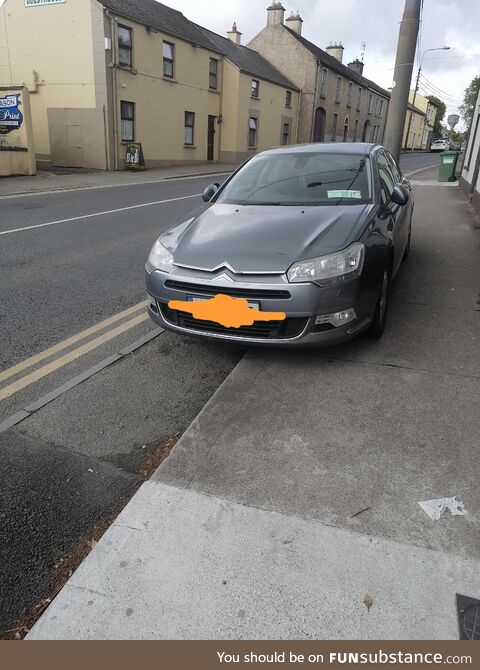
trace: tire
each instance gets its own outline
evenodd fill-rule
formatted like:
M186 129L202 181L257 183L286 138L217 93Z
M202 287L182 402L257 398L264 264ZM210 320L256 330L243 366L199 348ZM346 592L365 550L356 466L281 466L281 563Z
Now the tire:
M367 337L374 339L379 339L383 334L385 327L388 309L388 303L390 283L390 269L387 264L384 269L382 281L377 301L373 318L369 328L366 332Z

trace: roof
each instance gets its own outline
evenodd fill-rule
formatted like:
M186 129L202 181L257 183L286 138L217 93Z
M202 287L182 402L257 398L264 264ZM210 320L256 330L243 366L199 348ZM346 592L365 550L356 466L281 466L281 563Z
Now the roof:
M185 17L182 13L154 0L98 0L103 6L119 15L179 38L225 56L242 71L268 81L293 90L299 90L285 76L257 52L247 47L237 45L232 41L196 24Z
M389 99L391 96L390 92L384 89L374 82L359 74L346 65L342 64L339 60L316 45L289 28L285 25L282 26L286 30L295 38L316 58L325 66L335 71L339 74L357 83L364 88L369 88Z
M214 42L220 52L243 72L256 76L260 78L290 89L298 91L299 89L268 61L264 57L254 50L245 46L236 44L231 40L212 32L204 28L200 28L212 42Z

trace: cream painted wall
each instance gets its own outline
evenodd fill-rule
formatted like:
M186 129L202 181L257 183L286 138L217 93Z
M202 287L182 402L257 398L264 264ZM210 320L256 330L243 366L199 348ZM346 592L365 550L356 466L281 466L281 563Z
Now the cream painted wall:
M291 126L290 139L291 144L295 144L298 101L298 93L292 90L292 104L290 109L285 107L287 89L260 79L258 98L252 98L251 91L252 76L241 72L238 102L239 107L237 130L237 151L254 153L256 151L248 148L248 123L251 112L258 112L257 151L263 150L281 144L282 123L289 121Z
M23 0L6 0L0 11L0 28L8 48L0 48L0 84L26 84L30 92L36 152L37 156L49 157L51 153L48 125L47 108L95 108L96 104L92 31L91 0L68 0L64 3L26 8ZM38 73L38 85L35 85L34 71Z
M118 67L116 72L117 82L117 111L120 131L120 104L122 100L135 103L135 141L141 142L146 162L151 165L175 161L207 161L208 115L219 117L221 101L221 56L215 53L160 32L148 32L144 26L119 18L117 23L133 29L133 70ZM174 80L163 77L163 40L174 44L175 49ZM184 115L186 111L195 112L194 147L184 146ZM218 91L209 90L209 57L219 59ZM219 128L215 122L214 160L218 160L219 146ZM124 161L125 143L121 142L119 136L120 160Z
M237 131L240 113L239 106L239 101L240 73L239 69L228 60L224 60L224 77L223 81L224 85L222 117L223 117L221 128L222 160L229 161L235 161L238 149L237 136Z

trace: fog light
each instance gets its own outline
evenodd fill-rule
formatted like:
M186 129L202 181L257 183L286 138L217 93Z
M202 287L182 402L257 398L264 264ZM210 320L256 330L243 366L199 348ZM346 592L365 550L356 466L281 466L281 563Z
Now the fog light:
M346 310L335 313L330 316L330 323L336 327L347 324L352 321L356 318L356 314L355 309L351 308Z
M356 314L355 309L351 308L346 310L339 312L331 314L326 314L317 316L315 320L315 325L326 324L330 324L336 327L347 324L352 321L356 318Z

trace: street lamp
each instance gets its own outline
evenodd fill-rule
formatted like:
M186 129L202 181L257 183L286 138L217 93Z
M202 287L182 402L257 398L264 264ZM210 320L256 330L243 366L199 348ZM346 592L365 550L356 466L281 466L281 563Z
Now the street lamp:
M451 48L448 46L441 46L443 47L431 48L426 50L421 57L418 71L416 81L412 103L412 109L410 110L410 114L409 119L406 136L406 149L408 149L408 144L413 112L414 107L417 93L419 88L419 81L422 68L423 60L426 54L431 51L440 50L448 50ZM414 148L412 145L412 151Z

